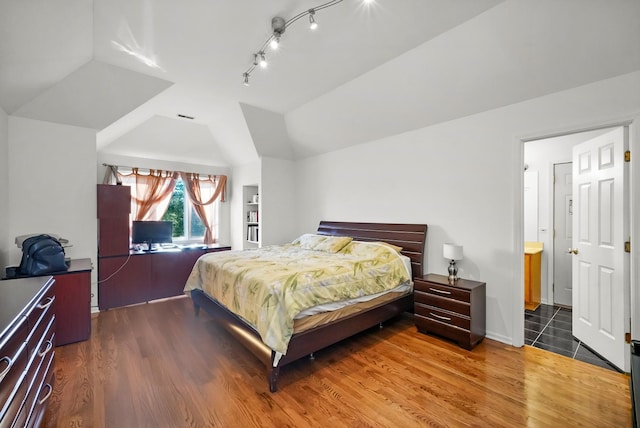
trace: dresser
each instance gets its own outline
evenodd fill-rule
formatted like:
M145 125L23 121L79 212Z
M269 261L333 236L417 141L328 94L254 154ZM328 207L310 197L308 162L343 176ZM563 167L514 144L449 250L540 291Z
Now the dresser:
M417 329L423 333L433 333L457 342L461 347L470 350L484 339L486 332L486 283L463 279L459 279L454 283L449 283L447 275L428 274L414 279L414 318Z
M55 352L54 278L49 277L34 277L1 281L0 288L0 427L38 427L43 417L47 402L53 391L53 360Z
M50 275L54 277L54 293L56 297L54 308L56 315L56 346L87 340L90 336L91 328L91 272L93 268L91 258L71 259L68 263L68 269L64 271L41 275L45 277ZM25 275L19 278L26 278Z

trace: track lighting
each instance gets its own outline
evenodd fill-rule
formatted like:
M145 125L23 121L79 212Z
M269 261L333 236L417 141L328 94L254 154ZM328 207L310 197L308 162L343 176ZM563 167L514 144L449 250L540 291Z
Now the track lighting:
M331 0L300 13L285 21L284 18L277 16L271 19L272 34L262 45L255 55L253 62L243 74L244 84L248 86L248 79L252 72L259 66L263 68L267 66L265 51L268 46L273 50L278 49L282 37L286 29L292 24L302 18L308 16L309 22L309 28L313 30L317 29L318 25L315 19L315 14L319 11L336 5L345 0ZM373 3L373 0L361 0L365 3Z
M309 15L310 29L313 30L317 29L318 25L314 19L315 11L312 9L309 10Z

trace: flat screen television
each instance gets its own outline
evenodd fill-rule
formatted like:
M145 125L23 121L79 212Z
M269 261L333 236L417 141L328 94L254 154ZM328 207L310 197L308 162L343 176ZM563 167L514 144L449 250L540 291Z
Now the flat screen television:
M141 244L146 243L150 251L153 244L172 243L172 221L132 221L132 244Z

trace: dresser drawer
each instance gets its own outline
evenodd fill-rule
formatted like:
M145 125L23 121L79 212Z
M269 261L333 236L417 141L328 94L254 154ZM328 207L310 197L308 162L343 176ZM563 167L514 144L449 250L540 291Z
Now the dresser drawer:
M55 321L55 316L53 312L53 308L49 307L42 312L40 317L33 328L28 340L29 351L31 358L34 358L34 354L42 351L42 343L45 339L50 337L52 332Z
M16 396L17 392L20 388L29 359L27 344L24 340L19 346L7 355L4 355L0 364L0 369L4 375L0 383L0 420L4 419L4 415L15 415L19 409L20 403L22 399L21 396ZM16 404L16 400L20 401Z
M55 341L55 319L51 318L47 327L47 328L40 337L40 339L34 347L32 359L32 362L27 370L27 375L31 381L34 379L39 371L44 361L48 360L54 352L55 346L54 339Z
M21 317L16 324L5 336L0 344L0 411L1 411L15 384L21 372L23 371L28 359L28 350L26 347L26 343L29 332L28 325L26 317Z
M32 330L37 326L39 322L47 313L51 314L55 311L53 306L55 301L54 288L50 286L46 291L38 300L38 301L27 315L29 325Z
M45 376L36 396L37 397L32 410L29 415L26 427L37 427L41 425L49 398L50 399L53 392L55 378L53 370L53 352L44 372Z
M414 302L443 309L452 312L466 316L470 316L470 304L466 302L449 298L442 297L438 295L430 294L417 291L414 294Z
M461 316L457 314L443 310L439 308L416 303L414 309L416 317L418 316L442 323L454 326L469 331L471 327L470 318Z
M28 371L26 380L29 384L29 391L26 400L15 421L15 426L34 426L35 417L38 408L43 408L52 391L52 378L53 374L52 367L55 350L53 346L55 333L53 321L45 336L39 345L38 353Z

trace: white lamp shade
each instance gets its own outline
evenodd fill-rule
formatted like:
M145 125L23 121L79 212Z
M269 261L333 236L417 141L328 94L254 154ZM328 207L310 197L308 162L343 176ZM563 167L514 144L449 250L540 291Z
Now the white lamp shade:
M443 258L450 260L463 260L463 246L447 243L443 244Z

